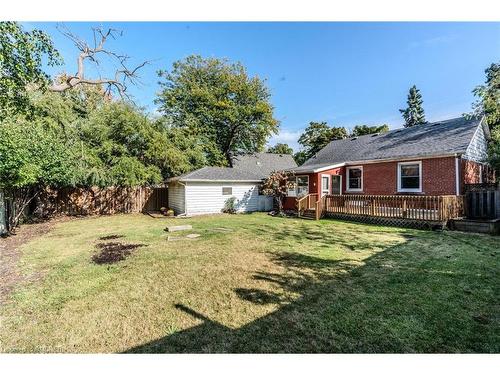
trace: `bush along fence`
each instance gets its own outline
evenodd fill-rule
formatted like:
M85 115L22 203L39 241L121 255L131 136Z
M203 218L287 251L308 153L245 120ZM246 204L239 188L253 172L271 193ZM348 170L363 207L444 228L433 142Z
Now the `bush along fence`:
M27 205L22 204L25 194L20 191L12 191L1 199L0 208L0 224L3 212L5 231L12 231L17 224L18 220L23 221L29 218L42 219L63 215L107 215L121 213L136 213L148 211L159 211L161 207L168 207L167 188L163 187L110 187L104 188L93 187L89 188L74 188L46 189L39 191Z

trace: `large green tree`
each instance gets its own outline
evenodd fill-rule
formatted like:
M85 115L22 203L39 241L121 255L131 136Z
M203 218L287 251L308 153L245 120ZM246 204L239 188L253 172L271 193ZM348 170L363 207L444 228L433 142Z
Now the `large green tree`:
M293 150L288 144L282 143L277 143L277 144L268 148L267 151L268 153L279 154L288 154L292 155L293 154Z
M308 158L304 150L300 150L293 155L293 157L298 166L300 166L306 162Z
M331 127L325 122L310 122L308 126L300 137L298 141L304 148L305 156L307 159L313 156L330 142L329 141L347 138L348 136L347 130L343 127Z
M43 71L43 63L45 58L48 65L60 64L62 60L58 52L47 34L39 30L25 31L17 22L0 22L0 119L17 114L28 114L32 112L33 108L30 102L28 93L29 89L45 89L50 81L48 74Z
M419 89L414 85L410 88L407 100L407 108L398 110L401 112L405 122L404 127L410 127L426 123L424 110L422 104L423 106L422 96Z
M6 197L11 199L14 205L14 210L8 218L10 228L15 228L25 208L40 192L43 187L50 186L56 186L60 187L74 185L76 181L75 170L77 159L73 149L62 140L58 131L51 128L44 119L27 119L22 116L8 118L0 123L0 189L4 191Z
M273 115L273 107L270 101L270 92L263 80L258 77L250 77L242 64L229 62L228 60L215 58L203 58L199 56L190 56L185 59L174 63L172 71L159 71L161 90L156 101L164 116L169 119L174 127L186 130L189 134L203 140L204 148L208 162L212 165L231 165L233 154L261 151L271 135L277 133L279 124Z
M353 128L351 135L354 136L358 136L381 133L385 133L389 131L389 126L385 124L379 126L357 125Z
M476 87L473 91L474 95L479 99L473 104L473 112L472 114L479 117L484 115L491 132L491 140L489 146L489 161L497 172L497 177L500 178L500 63L493 63L485 70L486 78L485 83Z

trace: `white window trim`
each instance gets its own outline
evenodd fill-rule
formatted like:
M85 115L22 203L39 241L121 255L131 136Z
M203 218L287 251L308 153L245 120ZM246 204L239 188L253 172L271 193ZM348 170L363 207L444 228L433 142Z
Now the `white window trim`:
M319 196L330 195L331 193L331 184L332 178L331 180L331 175L327 174L321 174L321 182L320 191L321 195ZM326 177L328 178L328 193L324 194L323 189L323 178Z
M422 176L423 172L422 169L422 161L412 161L410 162L398 162L397 169L397 191L400 192L409 192L422 193ZM401 187L401 166L408 165L415 165L415 164L419 165L419 188L416 189L404 188Z
M363 166L348 166L350 167L346 167L346 192L361 192L363 191L364 183L364 175ZM357 189L353 189L349 188L349 171L352 169L361 169L361 187Z

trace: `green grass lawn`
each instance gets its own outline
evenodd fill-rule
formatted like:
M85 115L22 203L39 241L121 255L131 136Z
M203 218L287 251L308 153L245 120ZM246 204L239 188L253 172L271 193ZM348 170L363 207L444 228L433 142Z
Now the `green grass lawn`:
M122 215L74 220L57 224L51 232L24 245L19 266L29 282L19 285L1 309L0 350L4 352L500 352L499 282L500 238L455 232L432 232L343 222L331 220L311 221L271 217L258 214L212 216L187 219L156 219L143 215ZM92 257L98 250L95 244L116 241L141 245L125 260L109 265L92 263ZM199 238L168 241L164 226L172 224L193 224L192 232L177 232L169 235L202 234ZM107 235L123 235L120 239L103 241L98 238Z

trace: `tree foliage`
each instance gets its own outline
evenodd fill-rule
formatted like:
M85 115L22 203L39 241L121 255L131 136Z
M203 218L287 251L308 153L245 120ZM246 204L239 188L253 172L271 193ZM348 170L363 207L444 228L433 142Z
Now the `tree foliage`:
M306 160L308 159L305 151L301 150L300 150L293 155L293 157L298 166L300 166L305 163Z
M343 127L331 127L325 122L310 122L308 126L300 137L298 141L303 147L306 159L312 157L330 142L333 140L343 139L348 137L347 130Z
M293 187L293 183L291 179L294 175L294 173L289 171L275 171L270 174L270 176L263 181L262 188L262 193L266 195L271 196L275 199L278 209L278 213L281 215L283 212L283 202L288 193L288 190Z
M389 126L385 124L379 126L357 125L355 126L352 131L351 136L361 136L365 135L381 133L385 133L389 131Z
M489 161L497 172L497 176L500 177L500 63L493 63L485 70L486 78L485 83L476 87L473 91L474 95L479 99L473 104L473 110L472 114L479 117L484 116L491 132L491 140L489 146Z
M282 143L277 143L276 145L269 147L267 151L268 153L279 154L288 154L292 155L293 154L293 150L288 144Z
M189 134L201 139L208 162L212 165L231 165L233 154L261 151L270 135L277 133L279 123L273 116L273 107L270 102L270 93L263 80L257 77L249 77L244 67L239 63L231 63L225 59L205 58L198 56L190 56L183 60L175 62L171 71L160 71L159 76L163 79L160 83L162 90L156 101L160 110L173 126L184 130Z
M0 22L0 119L17 114L28 114L33 109L29 101L28 91L30 86L39 89L46 88L50 77L43 71L42 66L45 58L48 65L58 65L63 61L48 35L39 30L25 31L17 22Z
M405 122L404 127L410 127L426 123L424 110L422 105L423 103L422 96L419 90L414 84L410 89L407 100L407 108L398 110L401 112Z

